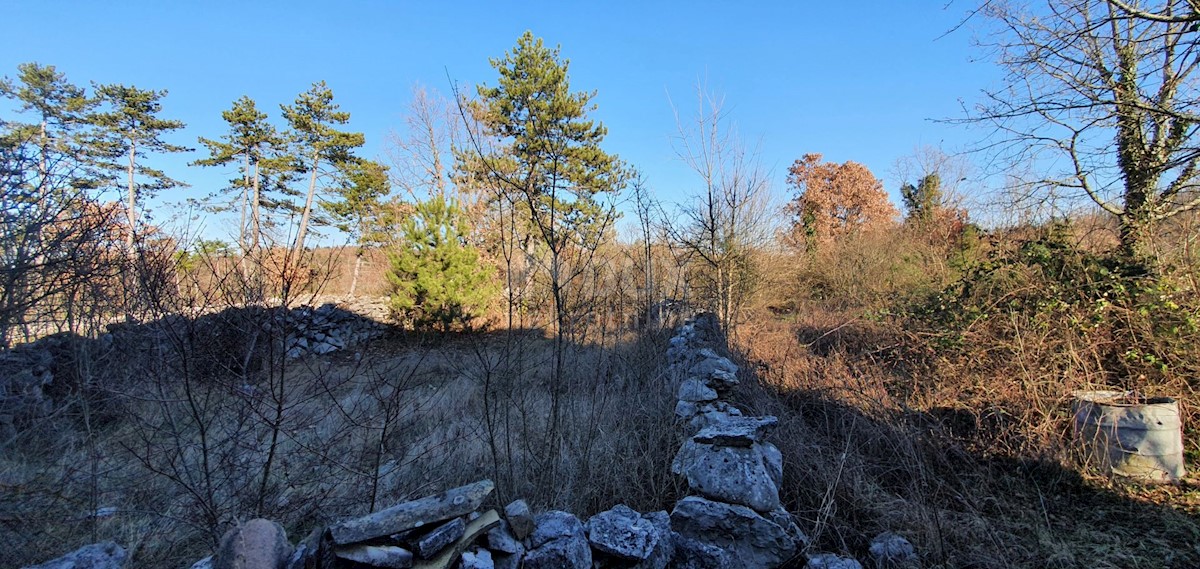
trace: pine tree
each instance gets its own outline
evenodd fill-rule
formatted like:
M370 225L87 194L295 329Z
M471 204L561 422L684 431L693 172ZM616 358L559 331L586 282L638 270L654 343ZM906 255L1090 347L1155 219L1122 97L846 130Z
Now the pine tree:
M239 163L240 176L232 180L229 190L233 192L240 207L239 244L244 254L257 250L262 236L264 209L273 209L275 205L267 196L272 187L283 185L289 174L287 166L293 160L287 154L283 138L267 120L267 115L258 110L253 99L244 96L234 102L229 110L223 111L222 116L229 126L229 130L219 141L200 137L198 141L208 149L210 157L194 161L193 165L216 166Z
M353 273L349 295L355 295L363 258L368 247L380 245L388 239L383 230L387 225L389 211L382 200L392 191L387 167L371 160L357 159L343 165L345 184L338 192L341 199L337 201L322 202L322 206L335 221L335 226L355 240L357 245Z
M138 200L162 190L186 185L168 176L164 172L139 163L137 159L151 153L169 153L188 152L189 148L168 143L161 139L162 134L184 128L184 122L158 118L162 108L160 100L167 95L167 91L143 90L135 87L116 84L102 84L94 87L99 103L107 107L106 111L93 114L90 118L91 123L97 127L99 136L98 142L103 156L102 166L113 173L114 181L122 171L126 178L126 214L128 223L126 245L129 250L133 249L138 220Z
M402 224L403 242L389 256L392 267L387 276L392 286L391 305L394 313L412 322L415 327L448 331L459 325L467 326L485 307L494 293L491 270L480 262L478 252L465 242L466 225L456 200L438 195L417 204L414 214Z
M354 150L365 143L364 134L338 130L334 127L349 123L350 113L338 110L339 106L333 102L333 92L322 81L314 84L308 91L299 95L293 105L281 107L289 128L288 136L296 147L295 152L298 169L307 173L309 181L294 247L296 253L303 251L305 238L314 213L314 206L319 188L318 179L334 177L340 172L339 168L352 160Z

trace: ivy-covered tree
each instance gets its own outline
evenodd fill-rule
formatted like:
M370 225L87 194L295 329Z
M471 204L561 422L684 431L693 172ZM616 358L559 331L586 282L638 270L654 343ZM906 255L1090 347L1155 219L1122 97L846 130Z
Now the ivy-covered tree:
M927 227L937 216L937 211L942 205L941 178L936 172L921 177L916 186L906 182L900 189L905 209L905 219L908 224L921 228Z
M389 255L391 267L387 277L392 286L391 307L395 315L412 322L415 327L447 331L459 326L465 326L484 309L494 293L491 268L480 262L478 252L465 242L466 225L455 199L435 196L416 205L415 213L402 224L402 243Z
M306 173L309 181L301 214L300 224L294 244L294 251L298 253L304 250L304 242L314 213L320 180L324 180L334 186L338 185L342 167L353 159L355 150L365 143L364 134L338 130L337 126L347 124L350 119L350 113L338 110L340 106L333 102L333 94L324 81L316 82L308 91L298 96L293 105L280 106L289 127L288 136L294 145L298 170Z
M167 95L167 91L145 90L118 84L95 85L96 97L105 110L91 115L90 121L97 129L99 150L103 158L101 162L102 167L111 172L115 183L123 173L125 178L127 230L126 247L132 251L138 224L138 199L150 196L162 190L186 185L159 170L138 162L150 153L174 153L191 151L187 147L171 144L162 140L161 135L185 127L182 121L158 118L162 110L161 99Z
M239 244L244 254L257 250L262 236L265 210L278 208L280 203L267 197L271 190L281 190L288 178L288 166L292 160L287 151L284 139L268 121L267 114L259 111L253 99L245 95L233 103L232 107L221 114L230 129L217 140L200 137L199 142L209 150L209 157L195 161L194 166L222 166L237 162L240 175L230 181L228 191L234 194L240 210Z

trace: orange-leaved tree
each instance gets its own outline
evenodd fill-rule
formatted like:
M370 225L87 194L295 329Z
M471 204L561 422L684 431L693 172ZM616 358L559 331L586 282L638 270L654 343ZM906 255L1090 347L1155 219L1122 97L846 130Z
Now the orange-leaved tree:
M789 167L788 185L796 190L796 195L785 207L794 217L789 237L794 245L814 248L847 236L888 227L894 223L899 213L889 200L882 183L862 164L850 160L844 163L822 162L822 154L808 153Z

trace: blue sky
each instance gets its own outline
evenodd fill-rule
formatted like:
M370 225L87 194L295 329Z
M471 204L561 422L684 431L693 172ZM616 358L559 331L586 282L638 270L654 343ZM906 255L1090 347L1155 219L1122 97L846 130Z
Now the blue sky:
M758 144L779 196L786 196L786 168L807 151L823 153L828 161L861 161L882 179L896 202L898 184L888 176L894 161L922 144L961 149L983 134L930 119L961 117L961 101L971 105L983 88L996 84L1000 71L972 44L970 28L946 35L970 6L945 0L838 2L479 2L218 2L160 1L86 2L8 0L5 31L0 37L0 74L13 76L18 63L30 61L55 65L76 83L115 82L170 91L162 115L188 123L171 141L196 147L196 136L218 137L225 128L219 114L237 98L248 94L277 118L277 109L318 80L326 80L343 109L352 113L351 127L367 135L366 156L382 157L385 133L398 128L415 82L448 93L451 79L466 88L497 79L487 59L502 56L528 28L570 58L573 90L598 90L596 117L609 128L606 148L644 172L657 195L669 201L681 200L697 184L671 151L675 121L668 93L683 113L691 111L697 81L724 95L728 112L745 138ZM229 173L185 167L198 153L159 164L193 188L161 197L167 203L200 196L220 185ZM205 234L230 230L210 220ZM160 222L171 210L161 203L155 210Z

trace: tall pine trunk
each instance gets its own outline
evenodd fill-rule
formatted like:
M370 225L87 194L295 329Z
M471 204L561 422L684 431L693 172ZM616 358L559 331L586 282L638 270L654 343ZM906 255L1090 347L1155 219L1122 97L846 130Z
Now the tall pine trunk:
M297 257L303 252L306 234L311 215L312 206L315 196L317 175L318 173L318 158L314 155L309 187L295 244L294 251Z

